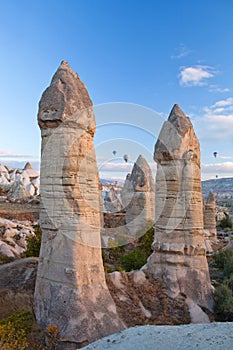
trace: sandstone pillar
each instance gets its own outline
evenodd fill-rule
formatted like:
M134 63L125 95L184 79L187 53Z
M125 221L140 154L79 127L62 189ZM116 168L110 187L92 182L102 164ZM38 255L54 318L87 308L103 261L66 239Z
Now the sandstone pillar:
M206 200L204 207L204 229L208 231L209 231L210 237L211 238L216 239L217 234L216 225L216 215L215 213L216 203L214 195L212 192L210 192Z
M95 131L95 120L92 103L85 86L80 80L78 75L72 71L68 63L63 61L52 79L51 84L44 92L39 104L38 121L41 130L42 140L41 171L41 200L40 223L43 234L35 293L35 312L38 323L43 327L50 325L57 325L59 333L60 345L59 349L75 349L104 336L120 330L124 327L117 315L115 305L106 285L100 246L100 207L99 182L93 138Z
M140 154L133 168L131 174L127 176L124 187L122 191L122 200L123 204L126 209L126 222L127 228L132 235L141 234L145 233L145 232L155 220L155 186L154 181L150 167L145 158Z
M157 163L155 212L156 212L154 251L148 260L148 268L154 275L163 279L168 288L169 292L172 297L176 297L181 293L185 294L189 300L193 300L197 304L212 309L213 305L212 291L206 256L203 228L203 219L202 194L200 174L200 150L199 143L190 120L181 110L178 105L174 105L168 119L164 124L160 133L159 138L155 146L154 159Z

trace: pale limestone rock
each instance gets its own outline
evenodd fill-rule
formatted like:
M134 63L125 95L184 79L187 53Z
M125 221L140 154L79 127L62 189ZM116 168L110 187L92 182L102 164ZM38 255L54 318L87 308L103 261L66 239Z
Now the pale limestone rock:
M146 276L144 272L139 270L135 271L134 272L133 278L134 282L134 283L138 284L142 284L146 282Z
M121 272L117 271L115 271L111 273L110 272L109 276L112 282L116 287L120 289L123 288L122 279L122 277Z
M188 305L191 319L191 323L198 324L205 323L203 324L210 323L209 317L207 315L196 303L194 303L192 299L188 298L186 300L186 304Z
M93 138L95 131L95 121L92 104L85 86L80 80L78 75L72 71L68 63L63 61L52 79L51 84L44 92L39 104L38 120L42 136L41 185L41 202L40 223L43 234L35 293L35 312L38 323L43 327L56 324L59 330L60 340L58 348L67 349L74 349L123 328L123 324L118 318L115 305L111 297L106 284L101 253L100 232L100 211L99 180Z
M10 245L5 242L4 242L0 240L0 254L8 258L12 258L13 259L19 257L19 255L16 249Z
M27 248L27 238L30 238L35 235L33 227L31 222L12 221L6 219L0 218L0 242L1 248L0 253L4 256L10 258L19 258L21 254L25 252Z
M143 156L139 154L139 156L133 167L131 174L127 176L124 187L122 191L122 201L123 205L126 209L126 225L131 235L136 235L138 232L145 233L149 226L155 219L155 187L153 178L151 170L147 162Z
M159 138L155 146L154 158L157 163L156 188L156 206L155 239L153 245L154 251L148 260L148 269L156 276L162 278L167 286L169 293L172 297L176 297L181 293L183 293L197 304L212 310L213 306L213 300L205 247L203 228L203 207L200 174L200 149L198 140L195 134L190 120L180 109L178 105L175 105L172 110L168 119L164 124L160 133Z
M105 211L110 212L118 212L122 209L122 205L120 196L116 189L113 186L106 194L104 198L104 205Z
M24 184L24 183L19 180L16 181L11 184L11 186L9 192L9 197L13 199L26 199L30 197L30 193L27 190Z
M0 173L0 189L4 192L8 192L10 188L11 184L10 183L6 177L5 175Z
M28 161L25 165L24 169L23 170L23 174L26 173L28 177L33 178L37 178L39 176L39 172L37 170L33 169L33 168L29 162Z
M14 228L7 228L4 233L3 236L3 238L12 238L14 237L18 234L18 230Z

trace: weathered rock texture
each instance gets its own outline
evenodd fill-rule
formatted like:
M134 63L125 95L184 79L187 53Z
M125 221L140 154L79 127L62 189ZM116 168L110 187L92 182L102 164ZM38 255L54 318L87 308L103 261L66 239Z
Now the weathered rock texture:
M216 225L216 215L215 211L216 207L216 203L214 194L211 192L210 192L206 200L204 208L204 229L209 231L211 237L215 239L217 234Z
M106 285L100 246L100 207L99 182L93 138L95 131L95 121L92 104L85 86L67 63L63 61L52 79L51 84L44 92L39 104L38 120L42 136L41 185L41 202L40 223L43 234L39 265L35 291L35 312L37 320L42 327L57 324L59 331L61 349L75 349L106 335L122 329L123 325L117 315L115 305Z
M8 199L12 201L31 198L39 194L39 184L40 186L39 172L33 169L30 163L27 162L23 170L19 169L15 169L4 166L0 164L0 192L9 198Z
M199 143L190 120L181 110L178 105L174 105L172 110L168 119L164 124L160 133L159 138L155 146L154 158L157 163L156 188L156 214L154 251L148 260L148 268L154 275L162 278L167 286L171 296L176 297L182 293L199 305L212 309L213 305L212 292L206 256L203 228L203 209L200 174L200 150Z
M133 167L131 174L127 176L124 187L122 191L122 199L123 205L126 209L126 223L130 234L135 234L141 231L143 235L143 232L147 229L149 224L155 220L155 186L151 170L148 163L142 155L139 156Z
M120 196L117 190L112 186L108 192L106 192L104 199L104 208L106 212L118 212L122 209L122 205Z

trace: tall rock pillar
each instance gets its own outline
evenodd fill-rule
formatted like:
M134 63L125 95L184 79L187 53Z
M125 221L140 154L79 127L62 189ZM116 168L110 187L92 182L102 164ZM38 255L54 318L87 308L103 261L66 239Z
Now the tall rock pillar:
M215 213L216 203L214 194L211 192L209 193L204 206L204 229L208 231L209 233L209 238L216 240L217 235L216 224L216 215Z
M63 61L52 79L51 84L44 92L39 104L38 121L41 130L42 140L41 171L41 200L40 223L42 231L42 242L38 272L35 291L35 312L38 323L43 327L50 325L57 325L59 333L59 349L75 349L104 336L120 330L124 327L117 315L115 305L111 297L106 284L101 253L100 232L100 211L99 180L93 139L95 131L95 120L92 103L85 86L80 80L78 75L72 71L68 63Z
M195 134L191 121L181 110L178 105L174 105L168 119L164 124L160 133L159 138L155 146L154 159L157 163L156 188L155 210L156 214L155 230L154 251L148 260L148 267L152 274L163 279L171 296L176 298L181 292L196 304L203 306L211 310L213 306L212 292L206 256L203 228L203 217L202 194L200 174L200 151L199 142Z
M131 174L127 176L124 187L121 194L122 202L126 210L126 225L128 230L130 234L135 235L141 232L141 234L145 233L146 231L155 220L155 186L154 181L150 167L148 163L145 158L140 154L138 158L134 165Z

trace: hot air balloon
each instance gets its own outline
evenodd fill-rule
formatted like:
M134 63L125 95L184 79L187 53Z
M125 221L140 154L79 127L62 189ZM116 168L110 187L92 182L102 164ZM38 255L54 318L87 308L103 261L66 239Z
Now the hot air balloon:
M219 153L215 151L214 153L213 151L213 156L216 158L218 154Z
M129 159L129 155L125 154L123 157L123 158L125 161L127 163Z
M114 156L118 153L116 152L118 151L114 150L112 152Z

